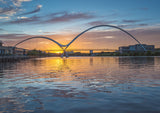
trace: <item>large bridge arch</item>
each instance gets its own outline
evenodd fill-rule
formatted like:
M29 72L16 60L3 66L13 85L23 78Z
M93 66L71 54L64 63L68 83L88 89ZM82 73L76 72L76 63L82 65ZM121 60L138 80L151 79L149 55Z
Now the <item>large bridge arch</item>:
M96 25L98 26L94 26L87 29L76 36L71 42L67 44L65 49L66 49L79 37L88 31L89 31L95 28L102 27L110 27L118 29L123 32L127 34L128 35L137 42L138 42L138 45L139 43L144 50L145 52L146 50L142 44L139 42L141 41L139 41L131 34L125 30L119 27L111 25Z
M15 47L20 44L28 40L34 39L37 38L41 38L49 40L55 43L61 48L64 49L61 47L65 46L52 39L48 37L40 36L36 36L34 37L28 38L21 41L15 44L14 47Z

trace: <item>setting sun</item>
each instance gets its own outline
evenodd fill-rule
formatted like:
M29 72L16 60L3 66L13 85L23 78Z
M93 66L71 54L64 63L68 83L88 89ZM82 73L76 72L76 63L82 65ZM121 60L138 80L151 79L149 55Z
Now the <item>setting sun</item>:
M45 50L46 53L54 53L59 54L63 53L63 51L57 50Z
M53 53L59 53L57 54L62 53L63 53L63 51L56 51Z

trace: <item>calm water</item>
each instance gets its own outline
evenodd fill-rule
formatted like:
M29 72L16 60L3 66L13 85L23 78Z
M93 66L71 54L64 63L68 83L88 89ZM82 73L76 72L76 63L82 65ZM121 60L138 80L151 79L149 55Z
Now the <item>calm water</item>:
M0 63L0 113L19 113L23 112L28 113L69 113L160 113L160 57L71 57L66 59L58 58L43 58L31 59L23 61L11 63Z

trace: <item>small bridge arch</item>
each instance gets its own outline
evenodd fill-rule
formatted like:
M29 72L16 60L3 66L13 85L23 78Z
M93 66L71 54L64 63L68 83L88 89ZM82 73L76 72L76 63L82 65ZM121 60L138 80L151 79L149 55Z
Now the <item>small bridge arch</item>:
M41 38L49 40L55 43L61 48L64 49L61 47L65 46L52 39L48 37L40 36L36 36L34 37L28 38L21 41L15 44L14 47L15 47L20 44L28 40L34 39L37 38Z

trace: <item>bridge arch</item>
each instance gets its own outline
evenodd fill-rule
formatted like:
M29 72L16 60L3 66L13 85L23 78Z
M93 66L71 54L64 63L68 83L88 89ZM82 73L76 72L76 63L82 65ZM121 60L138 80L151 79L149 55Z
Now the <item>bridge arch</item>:
M144 47L140 42L141 41L138 41L135 37L125 30L119 27L111 25L96 25L98 26L94 26L87 29L79 34L70 42L66 45L63 45L52 39L48 37L41 36L37 36L25 39L21 41L14 45L14 47L15 47L20 44L28 40L36 38L41 38L50 40L58 45L64 52L65 53L66 53L66 49L79 37L88 31L89 31L95 28L102 27L110 27L115 28L120 30L128 35L137 42L138 42L138 45L139 43L144 50L145 51L147 51Z
M21 41L14 45L14 47L15 47L20 44L28 40L34 39L37 38L41 38L49 40L55 43L62 49L64 49L61 47L65 46L52 39L48 37L40 36L36 36L34 37L28 38Z
M95 28L102 27L110 27L115 28L120 30L128 35L137 42L138 42L138 45L139 43L144 50L145 52L146 50L142 44L139 42L141 41L139 41L131 34L125 30L119 27L111 25L96 25L98 26L94 26L87 29L76 36L71 42L67 44L65 49L66 49L79 37L88 31L89 31Z

